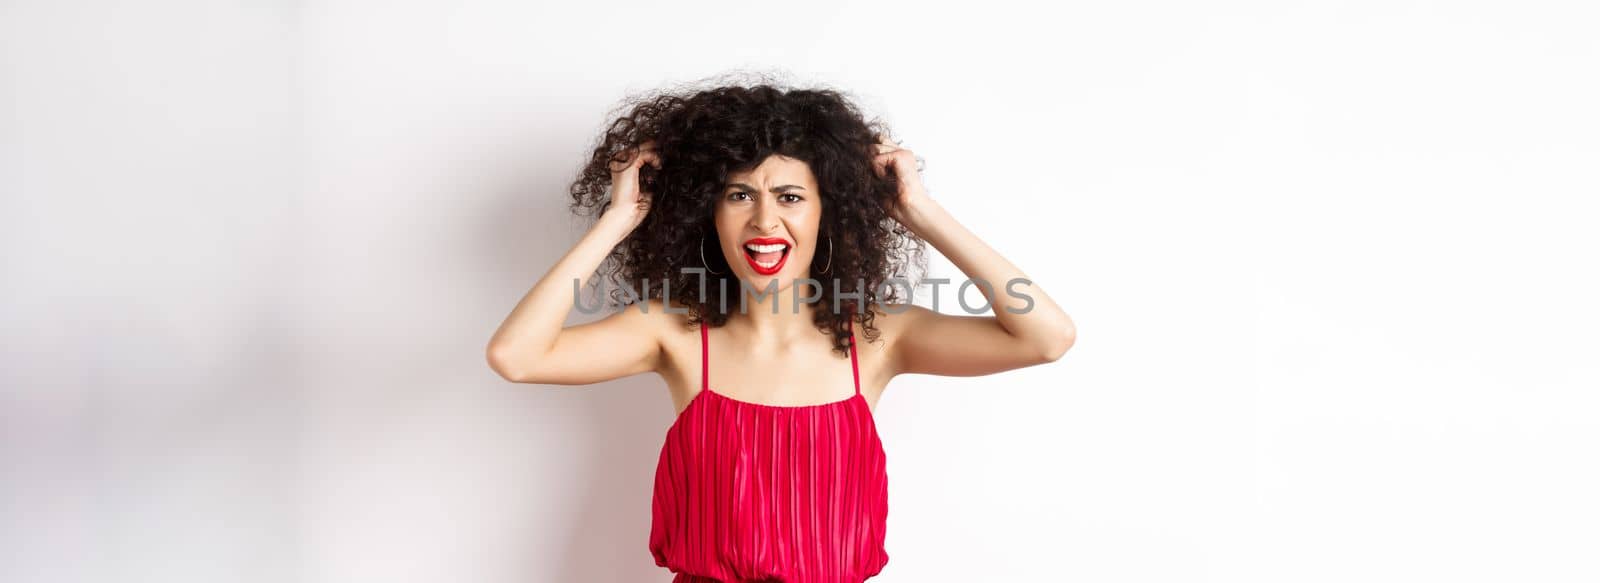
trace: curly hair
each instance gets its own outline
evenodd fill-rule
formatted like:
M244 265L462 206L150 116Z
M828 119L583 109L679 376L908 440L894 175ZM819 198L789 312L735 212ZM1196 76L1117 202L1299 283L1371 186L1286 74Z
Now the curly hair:
M687 308L690 326L706 322L715 327L725 324L744 289L720 251L703 259L702 246L721 249L714 224L714 209L730 173L750 170L775 153L807 163L816 178L823 206L817 239L832 237L830 258L812 264L811 277L823 282L813 320L818 329L832 334L835 352L847 351L851 317L861 323L869 343L878 337L872 306L902 300L897 283L913 283L926 271L925 242L891 217L890 208L898 203L895 173L879 176L870 165L880 136L890 136L887 125L875 118L869 121L841 90L826 88L796 88L768 79L745 83L701 82L627 97L607 117L613 117L570 189L572 212L597 218L610 207L611 163L627 163L640 145L653 140L662 163L659 169L642 164L638 181L651 200L645 219L606 258L597 274L613 281L609 306L626 306L622 294L635 301L658 298ZM727 306L716 300L718 290L728 290ZM842 296L843 312L833 310L836 294ZM706 267L704 275L682 269ZM703 281L708 297L698 295Z

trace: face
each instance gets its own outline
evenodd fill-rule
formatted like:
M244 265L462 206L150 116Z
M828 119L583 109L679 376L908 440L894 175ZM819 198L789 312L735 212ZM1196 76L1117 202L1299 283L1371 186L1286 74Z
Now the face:
M815 255L822 208L816 180L808 163L774 154L750 171L729 174L715 209L715 223L724 256L736 275L756 290L765 290L772 280L777 279L776 291L792 287L795 279L810 277L810 266Z

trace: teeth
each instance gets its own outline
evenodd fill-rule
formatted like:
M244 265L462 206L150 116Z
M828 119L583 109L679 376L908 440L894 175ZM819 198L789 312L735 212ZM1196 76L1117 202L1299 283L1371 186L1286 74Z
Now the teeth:
M781 244L759 245L750 244L745 247L753 252L760 253L776 252L786 249L788 245Z

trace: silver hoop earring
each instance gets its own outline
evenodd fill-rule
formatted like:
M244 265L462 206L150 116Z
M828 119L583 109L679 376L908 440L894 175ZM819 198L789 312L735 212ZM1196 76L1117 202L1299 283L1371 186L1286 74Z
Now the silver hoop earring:
M831 260L833 253L833 247L831 241L831 235L828 236L829 248L829 254L828 259L824 267L818 271L820 273L827 273L831 265Z
M702 260L703 265L707 271L713 274L721 274L725 272L720 272L712 271L708 263L705 258L704 251L704 244L705 238L703 235L700 247L700 256Z

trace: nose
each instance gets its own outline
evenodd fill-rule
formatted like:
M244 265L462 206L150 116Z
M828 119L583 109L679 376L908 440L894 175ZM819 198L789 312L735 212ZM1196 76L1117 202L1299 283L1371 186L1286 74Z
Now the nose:
M758 232L765 233L769 233L774 232L777 228L779 223L777 210L774 203L770 202L772 198L764 198L757 203L757 207L752 216L752 221Z

